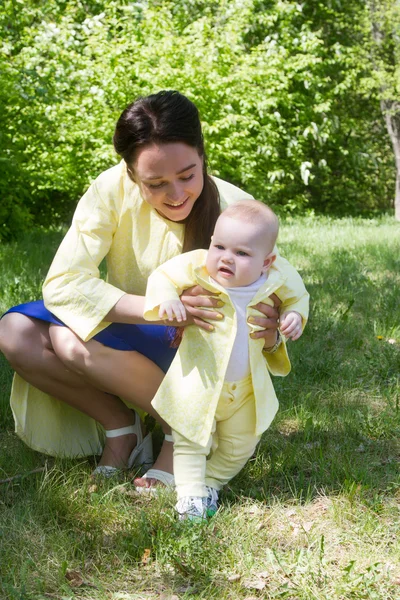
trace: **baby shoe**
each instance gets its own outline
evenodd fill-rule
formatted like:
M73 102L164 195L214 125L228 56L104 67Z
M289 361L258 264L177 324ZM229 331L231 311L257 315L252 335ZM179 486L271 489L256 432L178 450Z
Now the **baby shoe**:
M212 516L217 512L218 508L218 492L216 489L209 486L206 486L207 493L207 497L202 500L205 500L206 514L208 517Z
M176 509L179 514L179 519L182 520L201 521L206 519L206 509L205 502L206 498L193 496L185 496L180 498L175 506Z

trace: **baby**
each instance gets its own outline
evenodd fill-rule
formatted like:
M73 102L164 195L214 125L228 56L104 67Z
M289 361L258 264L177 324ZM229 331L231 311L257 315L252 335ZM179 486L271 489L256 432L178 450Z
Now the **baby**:
M224 303L223 318L210 333L196 326L186 328L176 356L152 403L163 419L171 426L174 443L174 472L178 501L176 506L181 518L201 519L217 511L218 491L241 470L253 453L262 433L268 428L279 407L269 373L284 376L291 370L284 338L298 339L302 333L308 314L308 294L300 277L293 267L274 250L279 226L277 217L269 207L255 200L244 200L231 205L218 217L209 250L197 250L175 257L157 269L148 280L144 315L146 319L184 322L186 318L185 308L179 298L183 290L197 284L218 295ZM280 332L272 331L262 338L253 337L254 332L260 329L253 318L261 314L253 307L261 302L272 305L271 294L280 301Z

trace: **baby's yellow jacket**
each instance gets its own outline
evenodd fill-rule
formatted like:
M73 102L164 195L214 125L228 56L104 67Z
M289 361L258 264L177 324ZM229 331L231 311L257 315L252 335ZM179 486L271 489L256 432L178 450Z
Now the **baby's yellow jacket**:
M148 279L144 316L149 321L159 321L159 307L162 302L178 298L183 290L197 284L212 292L217 292L224 305L221 311L224 315L224 319L215 323L215 329L211 332L192 326L186 328L178 351L152 403L159 414L171 427L193 442L205 446L209 439L215 414L237 329L235 310L226 289L211 279L205 267L207 250L196 250L175 257L160 266ZM256 436L261 435L270 425L278 409L278 402L269 373L283 377L291 371L285 340L274 354L263 352L264 339L253 339L249 337L249 348L250 368L256 404ZM252 301L252 305L262 302L272 305L269 295L275 293L282 302L280 313L290 310L296 311L303 317L303 328L307 320L309 296L299 274L286 260L279 256L268 272L267 281L259 288ZM247 309L247 318L261 314L249 305ZM253 332L261 328L248 324Z

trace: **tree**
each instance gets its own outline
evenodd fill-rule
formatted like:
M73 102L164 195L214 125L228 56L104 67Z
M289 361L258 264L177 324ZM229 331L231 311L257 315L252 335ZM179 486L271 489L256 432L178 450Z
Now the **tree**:
M400 221L400 87L400 0L368 0L373 43L371 49L375 83L379 90L380 104L394 152L396 175L394 202L396 219Z
M6 66L0 77L0 148L6 168L0 172L0 187L6 228L0 229L0 238L13 233L16 224L12 217L19 211L18 223L51 223L68 221L79 196L98 173L118 160L112 148L113 125L121 111L134 97L167 88L179 89L199 105L210 163L214 173L240 186L283 213L312 211L339 214L366 214L389 207L394 173L390 158L390 147L377 100L377 87L371 78L370 59L365 47L366 6L364 0L349 0L345 5L336 0L301 4L294 0L146 0L133 3L127 0L50 0L44 4L33 0L6 0L0 7L0 52Z

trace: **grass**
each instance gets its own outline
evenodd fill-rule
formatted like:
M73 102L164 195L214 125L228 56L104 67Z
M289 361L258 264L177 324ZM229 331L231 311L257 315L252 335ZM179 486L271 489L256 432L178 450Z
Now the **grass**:
M14 435L8 400L12 373L1 356L0 368L0 478L23 475L0 487L0 598L16 600L65 599L114 600L216 598L248 600L258 598L295 600L400 599L400 387L399 383L400 363L400 225L386 217L371 220L315 218L292 219L283 223L280 235L280 249L301 272L312 297L312 314L304 337L289 347L294 370L286 379L274 379L282 407L271 428L265 433L256 454L237 478L223 491L221 512L204 526L176 522L171 493L150 499L135 495L129 478L93 485L88 476L92 467L88 461L49 460L29 449ZM39 297L41 283L62 232L37 231L19 243L1 246L0 309Z

